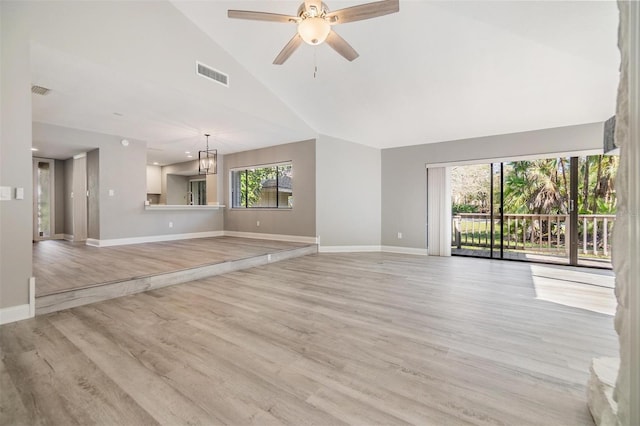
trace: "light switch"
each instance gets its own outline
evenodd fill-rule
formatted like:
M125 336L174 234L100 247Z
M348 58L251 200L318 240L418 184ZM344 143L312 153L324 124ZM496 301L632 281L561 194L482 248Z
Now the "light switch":
M2 186L1 188L0 186L0 200L11 200L11 187L6 186Z
M114 196L115 193L113 189L109 189L109 196Z
M15 198L18 200L23 200L24 198L24 188L20 187L19 187L17 188L16 189L16 193Z

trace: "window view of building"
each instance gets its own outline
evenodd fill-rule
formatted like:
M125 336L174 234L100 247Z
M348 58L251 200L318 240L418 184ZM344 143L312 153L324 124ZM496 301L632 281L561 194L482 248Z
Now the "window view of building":
M282 164L242 169L238 169L231 171L232 192L232 208L293 208L292 175L292 163Z

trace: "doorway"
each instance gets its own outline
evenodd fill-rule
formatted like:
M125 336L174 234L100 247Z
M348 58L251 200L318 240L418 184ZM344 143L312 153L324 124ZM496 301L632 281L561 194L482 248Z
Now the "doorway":
M593 155L580 157L557 157L453 167L451 172L452 194L452 255L458 255L607 268L611 268L611 233L615 218L616 199L614 182L619 160L617 156Z
M38 241L55 238L55 198L54 194L55 188L55 160L39 158L34 157L33 160L33 241Z
M188 205L207 205L206 194L206 179L189 179L188 196Z

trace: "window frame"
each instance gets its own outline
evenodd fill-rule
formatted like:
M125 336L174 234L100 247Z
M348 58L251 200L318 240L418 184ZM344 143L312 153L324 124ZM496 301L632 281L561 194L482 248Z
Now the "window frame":
M285 211L290 211L294 209L293 202L291 206L279 207L279 185L276 183L276 206L258 207L260 206L249 206L246 197L241 201L241 205L236 206L234 203L234 173L239 172L247 172L252 170L259 169L275 168L283 166L290 166L292 183L291 194L293 194L293 177L294 173L292 160L290 160L277 162L229 168L229 209L237 211L264 210ZM276 181L277 183L278 175L276 171Z

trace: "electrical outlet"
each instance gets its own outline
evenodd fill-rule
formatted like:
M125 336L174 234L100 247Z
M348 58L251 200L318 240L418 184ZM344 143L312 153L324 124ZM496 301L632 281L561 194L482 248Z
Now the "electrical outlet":
M402 232L398 232L397 234L397 238L400 239L404 238L403 237L403 236Z
M260 225L260 221L257 221L256 226L259 227Z
M173 228L173 223L171 220L168 225L170 227L168 228Z

